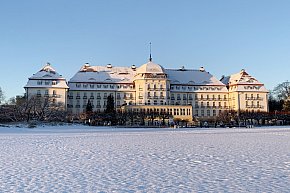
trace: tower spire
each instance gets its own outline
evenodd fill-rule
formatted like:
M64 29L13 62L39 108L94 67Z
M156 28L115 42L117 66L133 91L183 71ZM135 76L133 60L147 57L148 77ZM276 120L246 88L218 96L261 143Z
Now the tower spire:
M152 62L151 49L151 41L150 43L150 56L149 61Z

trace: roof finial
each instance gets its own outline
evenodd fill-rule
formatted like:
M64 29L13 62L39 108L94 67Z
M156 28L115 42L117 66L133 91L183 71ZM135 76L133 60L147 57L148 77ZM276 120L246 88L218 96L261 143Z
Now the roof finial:
M151 49L151 41L150 43L150 56L149 61L152 62Z

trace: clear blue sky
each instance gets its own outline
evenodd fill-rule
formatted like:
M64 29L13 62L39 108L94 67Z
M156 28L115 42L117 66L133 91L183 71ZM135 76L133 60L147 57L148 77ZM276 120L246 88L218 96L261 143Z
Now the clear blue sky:
M178 68L182 66L196 69L202 66L218 78L222 76L238 72L242 69L246 69L249 73L265 84L268 89L272 89L276 84L289 79L290 49L290 0L182 0L178 1L170 0L53 0L46 1L32 0L10 0L0 2L0 57L1 71L0 86L5 93L7 98L24 93L23 87L30 76L38 71L46 62L50 62L57 71L69 80L84 63L88 62L94 65L104 65L111 63L116 66L129 66L133 64L139 66L148 60L149 42L152 42L152 52L153 60L166 68Z

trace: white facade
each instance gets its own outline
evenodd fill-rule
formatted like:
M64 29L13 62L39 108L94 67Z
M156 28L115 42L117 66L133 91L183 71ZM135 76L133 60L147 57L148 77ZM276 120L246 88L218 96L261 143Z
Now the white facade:
M25 86L26 95L28 98L33 97L46 97L51 98L54 103L63 104L65 108L67 105L67 97L68 87L65 79L54 70L48 62L43 68L31 77L29 79L26 85Z

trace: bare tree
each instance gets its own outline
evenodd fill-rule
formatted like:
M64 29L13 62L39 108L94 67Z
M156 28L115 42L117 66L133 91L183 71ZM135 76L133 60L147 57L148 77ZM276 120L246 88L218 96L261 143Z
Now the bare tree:
M5 98L4 95L4 91L3 93L1 86L0 88L0 104L2 104Z
M64 104L55 102L54 98L44 97L40 97L34 96L27 98L24 96L18 96L18 97L10 99L8 104L4 108L3 106L0 115L4 120L9 120L15 122L23 121L27 121L28 122L32 120L43 121L64 121L66 118L66 112L64 106Z
M284 82L279 84L274 88L273 92L278 99L281 100L285 100L289 98L290 96L290 82L286 81Z

